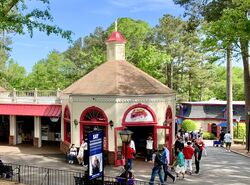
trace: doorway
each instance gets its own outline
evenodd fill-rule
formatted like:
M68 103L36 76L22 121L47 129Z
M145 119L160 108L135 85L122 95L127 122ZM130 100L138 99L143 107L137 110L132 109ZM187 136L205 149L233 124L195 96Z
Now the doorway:
M17 144L26 144L33 145L34 131L34 117L28 116L18 116L16 117L17 131Z
M9 116L7 116L1 115L0 122L0 142L3 143L8 143L9 141L10 126L9 121Z
M143 158L145 158L146 154L146 141L149 135L151 135L154 139L153 134L153 126L128 126L127 129L133 132L132 139L134 140L136 151L136 157Z

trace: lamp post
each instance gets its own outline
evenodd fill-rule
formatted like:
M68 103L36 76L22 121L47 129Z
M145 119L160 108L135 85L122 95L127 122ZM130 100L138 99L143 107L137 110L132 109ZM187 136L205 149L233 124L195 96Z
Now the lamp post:
M127 185L128 181L128 167L127 152L127 145L130 143L132 134L134 133L126 128L119 133L122 141L125 145L125 173L126 177L125 182Z

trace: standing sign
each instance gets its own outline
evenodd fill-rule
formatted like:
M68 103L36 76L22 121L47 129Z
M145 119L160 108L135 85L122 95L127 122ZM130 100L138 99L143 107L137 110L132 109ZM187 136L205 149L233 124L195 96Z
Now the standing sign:
M103 177L103 167L104 169L103 162L103 131L101 130L99 131L94 131L89 133L88 136L88 141L89 163L88 168L89 176L89 180L92 180L99 177Z

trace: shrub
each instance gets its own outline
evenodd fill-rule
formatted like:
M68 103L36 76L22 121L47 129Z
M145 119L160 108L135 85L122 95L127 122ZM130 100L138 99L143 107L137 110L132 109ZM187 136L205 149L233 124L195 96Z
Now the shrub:
M246 124L244 123L239 123L238 128L239 133L238 134L238 138L237 135L237 123L236 126L234 128L234 138L243 139L243 138L246 134Z
M188 120L184 120L182 124L182 129L185 131L190 131L188 132L192 131L195 131L197 126L197 123L195 121L187 119Z
M210 140L214 140L216 138L214 134L209 132L204 131L203 134L203 139Z

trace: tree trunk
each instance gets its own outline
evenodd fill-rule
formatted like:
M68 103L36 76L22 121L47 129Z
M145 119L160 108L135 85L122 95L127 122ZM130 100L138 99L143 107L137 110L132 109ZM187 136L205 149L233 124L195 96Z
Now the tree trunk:
M250 137L249 127L250 121L249 123L250 111L250 83L249 66L249 58L248 45L248 41L242 40L240 40L242 55L243 64L244 70L244 82L245 100L245 112L246 134L246 147L248 150L249 152L250 145L250 141L249 143Z
M232 47L230 44L227 49L227 130L230 131L231 135L233 140L233 107L232 103L233 99L232 92Z

